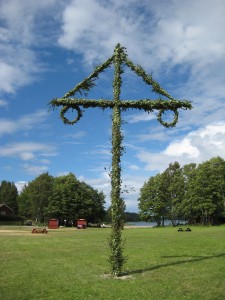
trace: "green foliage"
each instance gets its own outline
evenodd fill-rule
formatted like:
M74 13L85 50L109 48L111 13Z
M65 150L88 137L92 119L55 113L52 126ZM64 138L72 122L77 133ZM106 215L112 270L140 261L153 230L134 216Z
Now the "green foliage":
M167 195L165 188L165 182L163 174L157 174L156 176L152 177L145 183L141 189L141 197L139 200L139 206L141 219L151 222L157 222L158 227L159 226L164 224L164 221L167 216L168 212L168 205L169 207Z
M19 197L19 213L28 219L36 220L38 223L42 223L50 218L59 218L60 224L65 225L64 219L66 221L66 225L71 226L77 218L84 218L88 220L88 222L100 222L103 220L105 213L104 209L105 197L103 193L96 190L84 182L81 182L71 173L67 175L54 178L47 173L44 173L29 183L24 188Z
M124 216L125 220L125 222L136 222L140 221L140 217L139 217L138 213L130 212L125 212Z
M34 219L36 218L36 214L33 214L33 212L32 207L35 205L32 205L32 197L30 196L30 192L29 185L26 186L25 185L22 191L19 195L18 197L19 213L21 215L28 219L34 218Z
M184 191L184 179L182 175L182 170L178 162L174 162L176 163L171 163L169 166L163 173L165 177L165 192L167 196L168 206L168 211L167 216L171 221L174 226L176 224L176 220L182 219L182 213L180 209L181 204L184 197L185 192Z
M16 215L18 214L18 191L14 183L9 181L3 180L0 185L0 203L8 205L13 211L13 214Z
M24 215L27 219L33 217L39 223L43 223L45 220L47 216L46 211L46 207L48 206L49 196L51 195L52 189L53 177L51 176L47 173L42 174L32 181L26 186L25 187L20 195L19 200L20 214Z
M122 235L121 228L114 226L117 224L114 222L112 230L108 240L110 249L111 251L109 255L110 271L110 272L113 277L117 277L121 275L122 273L122 268L127 260L127 257L123 255L124 250L125 240L122 239Z
M105 213L104 209L105 197L103 193L93 189L91 186L83 182L79 182L79 181L71 172L70 174L63 176L58 177L54 179L52 193L49 199L49 203L48 208L49 216L57 218L63 223L64 219L68 225L72 223L79 218L84 218L88 220L88 222L97 223L101 222L103 220Z
M159 110L158 116L158 120L164 127L172 127L176 125L178 121L178 109L191 109L192 107L190 101L185 100L181 101L175 99L167 92L153 79L151 75L147 74L141 66L135 65L129 60L124 47L121 47L119 43L115 48L114 55L101 65L97 67L91 75L75 86L72 90L68 92L61 98L54 98L50 103L50 107L54 109L56 107L63 106L60 115L65 124L75 124L82 116L82 111L79 107L88 108L94 108L96 107L104 109L109 108L113 109L115 105L123 111L131 109L136 109L143 110L149 113L155 110ZM115 99L119 99L122 82L121 76L123 72L122 67L127 66L148 85L152 86L152 91L162 97L156 100L151 99L115 101ZM103 99L96 100L76 97L78 95L86 95L95 84L95 80L98 78L99 74L112 65L113 63L115 68L115 73L113 86L114 90L114 101L111 101ZM77 110L77 117L73 120L69 120L65 117L65 113L70 109ZM172 111L174 114L174 119L170 122L163 121L162 116L167 111Z
M98 107L102 109L109 108L113 109L112 120L112 160L111 183L112 188L111 193L112 232L109 243L111 250L110 260L111 264L111 271L113 276L118 276L121 272L125 259L123 256L123 243L121 236L121 231L123 227L124 217L124 203L121 197L121 157L123 153L123 149L122 144L123 136L121 132L121 111L132 109L144 110L148 113L158 109L158 119L161 124L166 127L171 127L175 126L178 120L178 109L191 109L193 105L188 101L179 101L174 99L164 90L160 86L157 82L153 80L152 76L147 74L141 66L133 64L129 59L124 48L117 44L114 50L114 55L101 65L97 67L91 75L85 79L71 90L65 94L63 98L53 99L49 105L53 108L63 106L60 114L61 118L65 124L75 124L82 116L82 112L81 108ZM120 100L122 82L123 66L128 67L148 85L152 86L152 91L156 93L161 97L157 100L144 99L138 101ZM77 98L77 94L82 95L84 92L85 96L95 84L95 80L98 78L99 74L112 65L114 65L113 94L113 101L103 99L97 100L91 100L83 98ZM174 119L170 122L163 121L162 116L168 109L174 113ZM65 114L70 109L77 110L77 116L72 120L68 120ZM168 99L165 102L164 98Z
M219 157L215 157L199 165L193 164L184 165L182 169L177 162L170 164L168 168L161 174L152 177L142 186L141 193L139 200L139 204L140 214L143 219L149 221L156 221L160 225L163 218L170 219L175 226L177 220L186 220L191 224L201 224L205 225L210 224L217 224L225 217L225 199L224 195L225 183L225 161Z

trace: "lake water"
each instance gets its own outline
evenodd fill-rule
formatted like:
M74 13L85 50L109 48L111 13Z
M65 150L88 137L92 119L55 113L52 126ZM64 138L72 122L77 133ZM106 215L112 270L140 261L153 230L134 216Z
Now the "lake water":
M157 226L157 223L155 222L148 222L140 221L138 222L127 222L126 221L125 226L127 225L128 226L139 226L148 227L152 227ZM164 223L165 227L167 225L171 225L171 221L167 220Z

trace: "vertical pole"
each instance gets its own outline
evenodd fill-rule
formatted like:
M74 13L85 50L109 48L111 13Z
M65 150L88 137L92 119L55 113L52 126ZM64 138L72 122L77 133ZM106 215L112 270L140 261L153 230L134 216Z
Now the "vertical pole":
M121 131L121 113L119 105L120 99L121 85L122 81L121 78L122 70L121 65L122 61L121 54L121 48L119 43L115 49L114 60L115 69L114 74L113 90L114 92L114 105L112 119L112 160L111 183L111 205L112 225L112 229L109 241L110 249L111 251L110 256L111 272L112 276L119 276L121 273L122 267L126 259L123 256L123 249L122 232L123 226L124 204L123 200L121 198L121 169L122 141L123 137Z

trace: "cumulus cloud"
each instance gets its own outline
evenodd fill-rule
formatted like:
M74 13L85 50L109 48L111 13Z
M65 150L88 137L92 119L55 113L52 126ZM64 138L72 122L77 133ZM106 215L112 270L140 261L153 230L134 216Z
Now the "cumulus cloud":
M26 0L17 1L11 0L0 2L0 19L1 23L0 34L0 51L1 55L0 62L0 93L15 93L18 88L28 84L35 80L38 74L44 69L41 61L32 47L39 44L45 44L48 37L48 42L51 35L45 36L40 33L44 26L48 25L48 31L51 30L50 24L55 12L55 7L60 7L61 1L53 0L28 1ZM58 4L58 6L54 6L54 4ZM49 15L51 11L52 16Z
M109 55L116 43L121 42L128 48L131 56L136 58L140 62L158 66L165 62L171 65L185 63L192 64L193 62L199 65L211 63L224 56L224 48L225 44L223 36L225 5L223 0L217 0L213 3L209 0L191 0L187 2L177 0L173 1L162 1L154 2L144 1L138 4L137 1L129 0L125 2L117 1L109 1L106 6L104 1L90 0L85 1L73 0L65 8L63 13L62 28L62 33L59 39L59 44L63 47L80 52L85 56L86 61L92 62L99 57Z
M172 157L180 157L184 155L186 155L192 158L198 157L200 154L198 148L192 145L190 139L186 138L185 138L181 141L176 141L170 144L164 152L164 154L169 156Z
M161 1L143 1L139 2L131 0L125 1L108 1L106 6L105 1L89 0L85 1L73 0L64 7L62 19L61 33L58 42L60 46L82 54L85 62L89 64L96 64L96 61L101 63L112 54L114 46L119 42L127 48L129 56L135 63L139 63L148 71L153 72L153 77L160 80L167 81L167 86L174 90L174 97L180 99L184 98L192 100L195 111L193 115L184 113L177 128L194 125L203 126L208 122L214 122L222 117L225 111L224 99L225 91L224 79L225 75L225 63L224 59L225 51L224 26L225 28L225 4L223 0L199 0L181 1L177 0ZM138 117L134 118L130 117L130 122L139 122ZM176 85L175 90L172 84Z
M18 181L16 182L15 183L15 184L19 193L21 193L23 189L27 184L29 182L23 181Z
M225 159L225 122L219 122L203 127L191 132L184 137L180 140L176 140L171 142L164 150L158 153L154 153L146 151L140 151L137 156L141 162L145 163L145 169L150 171L154 171L161 172L165 170L171 162L178 161L182 165L193 162L200 163L209 159L213 157L219 156Z
M124 42L126 36L126 43L132 44L133 52L135 47L136 46L132 42L134 36L140 31L142 16L137 14L132 16L133 12L130 12L128 8L131 7L131 1L127 1L123 10L122 5L118 5L118 1L113 2L109 1L106 6L104 1L82 1L73 0L65 8L63 13L62 32L61 36L59 38L59 44L63 47L77 51L83 54L86 62L91 63L96 59L99 61L106 58L106 55L112 54L112 50L119 41ZM134 17L136 18L136 22L134 22Z

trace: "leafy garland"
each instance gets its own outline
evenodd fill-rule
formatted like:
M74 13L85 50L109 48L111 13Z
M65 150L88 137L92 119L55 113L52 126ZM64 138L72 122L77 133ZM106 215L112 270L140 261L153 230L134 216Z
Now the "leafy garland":
M115 48L114 55L101 65L95 68L94 72L68 92L61 98L55 98L50 102L50 106L54 108L59 106L63 106L60 115L65 124L75 124L82 116L82 112L79 106L86 108L92 107L93 108L98 107L103 109L108 108L114 108L114 101L102 99L97 100L73 97L77 94L82 95L87 95L91 88L95 86L95 80L98 79L98 75L113 64L115 65L117 52L120 58L119 65L125 64L143 80L148 85L152 86L152 91L167 98L169 100L164 100L160 98L157 100L146 99L140 100L122 100L119 104L122 110L135 109L144 110L147 112L151 112L155 110L159 110L157 118L162 125L166 127L173 127L177 125L179 113L178 114L178 109L191 109L192 107L191 102L186 100L180 101L181 100L176 100L155 81L153 79L151 75L147 74L141 66L135 65L130 61L125 52L125 48L118 44ZM164 122L162 119L162 115L166 110L170 110L174 112L174 119L170 122ZM77 111L77 117L70 121L65 116L66 112L71 108Z
M143 110L149 113L155 110L158 110L157 120L165 127L172 127L176 125L178 121L178 109L182 109L186 110L192 108L191 102L186 100L180 101L174 99L164 90L160 86L157 82L153 80L152 76L147 74L141 66L133 64L128 58L124 48L117 44L114 50L114 55L100 66L96 67L92 74L78 84L61 98L55 98L50 103L51 108L63 106L60 113L61 118L65 124L74 124L79 121L83 114L81 108L99 108L104 109L109 108L113 109L112 122L112 161L111 182L112 189L111 194L112 230L109 240L109 244L111 252L109 259L111 267L111 272L112 276L118 276L122 273L122 268L126 260L123 254L124 242L122 239L123 218L125 206L121 195L121 157L123 153L123 149L122 144L123 136L121 132L121 112L131 109L136 109ZM126 100L120 101L120 97L122 82L123 64L127 66L140 77L148 85L152 86L152 91L162 96L167 98L167 100L160 98L156 100L147 99L137 100ZM95 86L95 81L100 73L112 65L114 63L114 75L113 88L114 96L113 101L104 99L96 100L76 97L77 94L86 96L92 87ZM169 122L163 121L162 116L167 111L172 111L174 115L173 121ZM73 120L70 120L65 116L69 109L75 110L77 114Z
M136 109L143 110L149 113L155 110L159 110L157 119L163 126L168 127L173 127L177 125L179 115L178 110L179 109L187 110L185 109L191 109L191 105L189 101L185 100L183 101L179 101L174 99L169 101L167 101L160 99L156 100L146 99L141 100L127 100L123 101L118 104L122 111L125 111L131 109ZM83 115L81 110L79 106L82 106L84 108L93 108L98 107L104 109L109 108L113 109L114 105L113 101L101 99L99 100L88 99L68 98L67 99L63 98L59 98L57 99L53 99L51 102L52 107L65 106L61 110L60 114L61 118L65 124L69 124L71 125L76 123ZM174 118L171 122L167 123L162 120L162 116L164 112L171 110L174 114ZM73 120L69 120L64 116L70 108L77 111L77 117Z
M123 149L122 145L123 135L121 131L121 125L122 121L121 119L120 98L122 82L122 78L121 76L123 72L122 65L122 48L119 47L114 50L114 65L115 67L114 71L113 92L114 96L113 103L114 103L112 119L112 160L111 183L112 188L111 191L111 207L112 225L112 229L111 234L109 238L109 245L111 252L109 256L109 260L111 268L111 272L112 276L118 276L121 274L123 265L126 261L126 258L123 254L124 244L125 243L122 238L123 221L124 211L125 207L123 199L121 197L121 157L123 153Z

